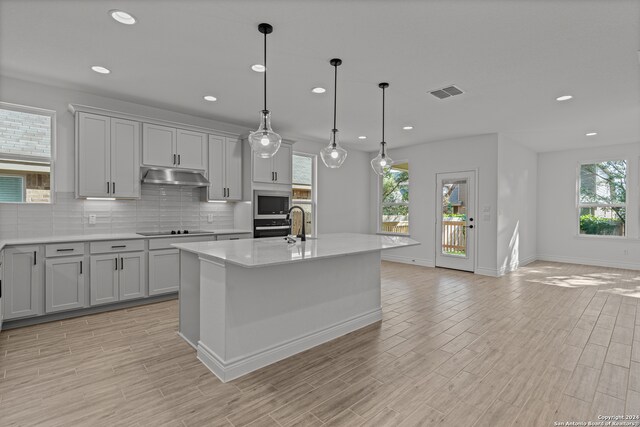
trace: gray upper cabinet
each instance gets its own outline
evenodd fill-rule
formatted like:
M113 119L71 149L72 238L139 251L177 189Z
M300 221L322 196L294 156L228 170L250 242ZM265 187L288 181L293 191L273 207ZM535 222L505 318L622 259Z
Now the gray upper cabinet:
M235 138L231 138L215 135L209 135L208 167L210 184L208 191L208 200L232 200L234 201L242 199L242 142Z
M273 157L264 159L252 152L252 180L255 182L281 184L291 185L292 181L292 158L293 150L290 144L283 142L278 151Z
M139 162L140 142L140 126L139 122L81 112L76 115L77 137L76 145L77 153L77 197L112 197L135 198L140 197Z
M72 256L70 257L60 257L46 260L45 289L45 307L47 313L67 310L81 308L85 306L85 265L83 256Z
M3 291L2 302L4 306L4 319L8 320L17 318L40 315L44 313L43 295L44 291L43 274L43 267L44 261L41 246L23 246L11 247L4 250L3 277Z
M142 163L146 166L152 166L198 170L206 170L207 134L203 133L174 128L166 126L145 123L143 124Z

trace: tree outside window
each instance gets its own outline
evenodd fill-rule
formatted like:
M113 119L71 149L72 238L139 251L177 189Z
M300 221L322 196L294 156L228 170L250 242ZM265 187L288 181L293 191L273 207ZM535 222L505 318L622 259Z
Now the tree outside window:
M409 234L409 166L407 162L394 164L382 177L382 191L381 198L382 202L381 211L381 232Z
M581 164L579 174L579 189L578 206L579 226L580 234L593 235L624 236L626 231L627 173L627 160L613 160L597 163Z

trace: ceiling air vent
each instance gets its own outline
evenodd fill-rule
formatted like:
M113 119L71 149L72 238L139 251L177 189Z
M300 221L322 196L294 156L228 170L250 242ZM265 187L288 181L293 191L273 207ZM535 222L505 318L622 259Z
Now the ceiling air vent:
M443 99L458 95L464 93L462 90L457 87L453 85L437 90L435 90L430 92L430 94L438 98L439 99Z

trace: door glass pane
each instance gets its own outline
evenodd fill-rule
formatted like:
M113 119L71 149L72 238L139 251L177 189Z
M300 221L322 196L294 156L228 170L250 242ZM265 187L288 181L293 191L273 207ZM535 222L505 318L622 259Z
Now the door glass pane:
M441 250L443 254L455 256L466 257L467 245L466 230L468 191L468 183L466 179L450 179L442 181L441 197L442 207L442 245Z

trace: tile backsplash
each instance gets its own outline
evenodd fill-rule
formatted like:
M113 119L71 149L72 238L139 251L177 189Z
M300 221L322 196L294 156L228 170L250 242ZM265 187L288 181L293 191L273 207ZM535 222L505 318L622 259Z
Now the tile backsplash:
M0 204L0 239L40 237L67 235L128 233L139 231L163 231L175 229L197 229L212 230L234 227L234 203L209 203L201 201L201 189L190 187L147 185L142 185L142 197L138 200L122 200L110 201L75 199L72 192L57 192L54 204ZM96 215L96 224L89 224L89 217L92 213ZM213 214L213 223L208 223L208 214Z

